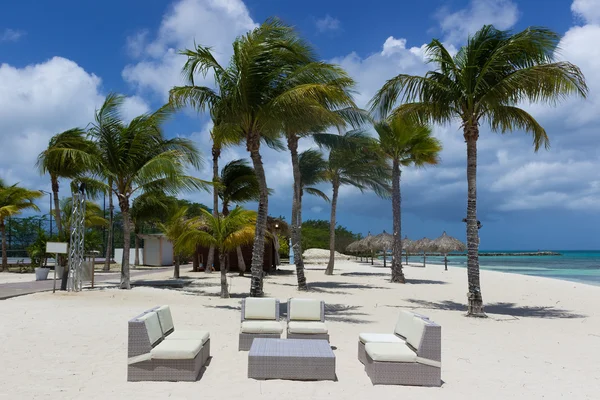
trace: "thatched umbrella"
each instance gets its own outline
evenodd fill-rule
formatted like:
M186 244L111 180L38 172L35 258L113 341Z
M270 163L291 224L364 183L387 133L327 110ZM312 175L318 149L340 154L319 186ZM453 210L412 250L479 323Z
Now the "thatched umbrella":
M412 247L417 251L419 252L423 251L423 267L427 266L426 265L426 252L434 249L433 242L433 241L425 237L423 238L418 240L414 242Z
M373 266L373 259L374 243L375 237L371 235L370 231L367 236L363 239L361 240L361 244L365 249L371 253L371 263Z
M411 247L413 243L412 239L411 241L406 235L404 239L402 239L402 247L405 251L406 255L406 265L408 265L408 261L409 253Z
M383 250L384 262L384 267L386 267L386 258L387 250L390 250L392 248L394 239L392 235L384 231L382 233L374 237L373 243L374 249Z
M466 251L466 245L459 240L453 237L447 235L445 230L442 235L434 240L433 243L435 250L443 254L444 254L444 258L445 270L447 270L447 253L454 251Z
M359 241L354 241L347 246L346 249L347 252L354 253L356 258L358 258L358 256L359 255L355 254L359 252Z

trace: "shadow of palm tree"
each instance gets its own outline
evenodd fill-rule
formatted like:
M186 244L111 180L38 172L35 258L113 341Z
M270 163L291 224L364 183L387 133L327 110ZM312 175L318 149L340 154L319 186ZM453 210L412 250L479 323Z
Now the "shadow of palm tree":
M360 284L341 282L337 282L324 281L320 282L309 282L309 288L337 289L390 289L387 287L383 287L374 285L364 284Z
M367 272L349 272L347 273L341 273L340 276L360 277L369 276L385 276L389 277L392 275L388 273L381 273L375 272L371 273Z
M435 280L421 279L406 279L406 283L409 284L436 284L441 285L448 284L448 282L444 281Z
M517 317L545 318L552 319L559 318L564 319L584 318L588 316L571 312L567 310L556 308L552 306L519 306L515 303L501 302L503 303L496 303L486 304L484 311L489 314L507 315ZM407 301L423 308L434 309L457 311L467 311L466 305L452 301L433 302L415 299L407 299Z

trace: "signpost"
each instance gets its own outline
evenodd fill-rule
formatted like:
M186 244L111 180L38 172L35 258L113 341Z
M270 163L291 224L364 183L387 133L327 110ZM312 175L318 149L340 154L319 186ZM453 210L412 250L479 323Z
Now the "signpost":
M55 293L56 281L56 273L58 266L58 254L68 254L68 244L65 242L46 242L46 253L54 253L55 255L54 277L53 284L53 293Z

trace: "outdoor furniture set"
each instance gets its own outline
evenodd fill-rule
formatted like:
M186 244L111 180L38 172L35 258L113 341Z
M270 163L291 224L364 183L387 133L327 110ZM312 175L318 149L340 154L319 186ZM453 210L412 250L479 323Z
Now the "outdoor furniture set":
M289 299L287 303L287 339L281 338L285 326L280 321L280 301L272 298L247 298L242 300L238 351L248 351L248 378L260 379L335 380L335 356L329 344L329 336L324 317L324 301L309 299ZM393 333L360 333L358 343L358 357L373 384L432 386L441 386L441 326L424 316L407 311L401 311ZM210 340L208 332L175 330L169 307L161 306L147 311L129 321L128 381L148 380L187 381L196 380L210 355Z

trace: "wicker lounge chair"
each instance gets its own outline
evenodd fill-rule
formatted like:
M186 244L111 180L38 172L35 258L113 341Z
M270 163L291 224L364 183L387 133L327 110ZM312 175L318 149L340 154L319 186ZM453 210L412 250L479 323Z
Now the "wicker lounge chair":
M204 332L199 338L189 339L182 338L178 339L169 339L175 329L165 324L167 331L163 331L157 310L162 307L156 307L139 315L128 322L128 368L127 381L196 381L202 368L210 356L210 340L208 332ZM162 310L164 324L166 312L163 305Z
M328 329L325 323L324 310L324 301L309 299L292 298L288 300L287 317L288 324L287 335L287 339L317 339L329 341Z
M414 315L411 319L402 317L396 328L396 332L403 337L406 341L384 342L369 342L364 345L366 361L365 369L373 384L384 384L430 386L441 386L441 326L421 316Z
M250 350L252 343L255 338L270 338L279 339L283 331L283 327L279 321L279 300L272 298L247 298L242 300L241 305L241 325L240 329L238 350L242 351L246 351Z

